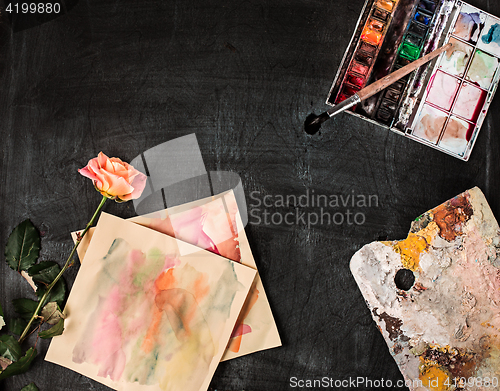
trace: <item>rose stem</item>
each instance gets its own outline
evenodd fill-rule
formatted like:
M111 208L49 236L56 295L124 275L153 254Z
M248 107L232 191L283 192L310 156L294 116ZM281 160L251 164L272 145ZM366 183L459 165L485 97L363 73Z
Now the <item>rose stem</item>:
M91 219L87 225L85 229L79 236L64 266L59 273L48 287L45 293L40 300L38 305L35 311L19 339L17 340L21 344L28 334L30 328L33 322L38 315L39 311L43 308L44 303L48 296L51 290L55 285L70 265L71 260L84 236L93 224L97 216L108 198L104 195L99 205Z

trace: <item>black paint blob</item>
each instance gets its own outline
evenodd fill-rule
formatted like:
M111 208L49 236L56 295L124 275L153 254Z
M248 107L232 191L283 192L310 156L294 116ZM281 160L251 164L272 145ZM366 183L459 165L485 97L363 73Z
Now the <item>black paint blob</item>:
M399 289L407 291L411 289L415 281L415 277L413 272L411 270L407 269L400 269L396 274L395 278L394 280L397 287Z

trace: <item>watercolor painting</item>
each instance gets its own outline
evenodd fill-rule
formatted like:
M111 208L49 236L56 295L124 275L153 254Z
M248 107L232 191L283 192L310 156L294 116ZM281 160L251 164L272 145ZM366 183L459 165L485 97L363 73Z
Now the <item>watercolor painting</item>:
M104 213L100 219L64 311L68 315L65 333L51 343L46 359L74 370L118 390L206 390L220 359L224 352L255 276L256 271L194 246L188 255L181 255L176 239Z
M229 259L238 262L255 270L257 269L243 226L233 191L229 191L216 196L185 204L147 215L132 218L131 221ZM237 322L222 360L227 360L258 351L275 347L281 346L281 342L271 309L260 277L258 273ZM78 250L80 260L84 259L86 249L92 239L92 232L82 242ZM77 233L73 233L74 241Z
M465 389L470 390L498 389L500 377L500 232L498 224L482 192L476 187L423 214L413 222L407 238L399 241L374 242L365 246L352 257L350 265L352 273L389 348L405 379L407 387L412 391Z

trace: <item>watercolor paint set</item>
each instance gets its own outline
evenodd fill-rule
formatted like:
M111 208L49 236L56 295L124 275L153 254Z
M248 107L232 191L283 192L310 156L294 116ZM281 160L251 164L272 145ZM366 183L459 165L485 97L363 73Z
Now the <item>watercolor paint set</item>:
M338 71L327 99L327 104L335 106L365 87L447 43L453 43L453 48L434 60L394 83L388 88L356 105L348 112L465 161L469 159L473 147L497 87L500 76L500 19L460 0L367 0L363 9L355 31Z

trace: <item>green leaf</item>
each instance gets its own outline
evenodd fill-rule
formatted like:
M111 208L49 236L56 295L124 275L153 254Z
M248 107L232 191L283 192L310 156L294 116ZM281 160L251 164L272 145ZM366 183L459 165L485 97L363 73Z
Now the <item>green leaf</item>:
M61 270L59 266L56 262L50 261L43 261L31 267L27 270L28 274L31 276L37 287L44 286L48 286L54 280Z
M39 391L38 387L36 386L34 382L31 383L21 389L20 391Z
M0 338L0 356L1 356L14 362L19 360L22 354L22 350L17 340L13 336L7 335L2 335Z
M38 231L28 218L21 223L13 230L8 239L5 251L6 260L9 266L15 271L20 272L29 268L35 263L38 257L40 249L40 237Z
M16 362L14 362L8 366L4 371L0 371L0 381L10 376L17 375L25 372L28 370L31 363L35 357L37 353L36 349L31 348L25 353L27 354Z
M60 318L57 324L52 327L49 329L38 333L39 337L42 338L46 339L54 337L62 334L64 330L64 319Z
M61 270L59 265L52 261L44 261L31 267L28 271L29 274L33 279L38 288L36 292L37 295L40 299L45 293L47 288L54 280ZM61 278L52 289L48 297L48 302L56 302L61 308L66 298L66 287L64 282Z
M47 302L55 302L60 306L58 307L63 307L64 302L66 298L66 286L62 277L54 286L50 292L47 298ZM36 294L40 298L44 295L47 289L42 286L37 289Z
M43 308L40 315L43 317L43 321L49 324L54 325L58 323L60 318L64 319L64 316L56 302L50 302Z
M21 335L27 325L27 321L23 319L19 318L11 318L8 323L8 327L10 332L17 335Z
M16 299L12 301L15 311L24 319L28 321L29 321L36 309L39 303L35 301L30 299L20 298L22 299Z

